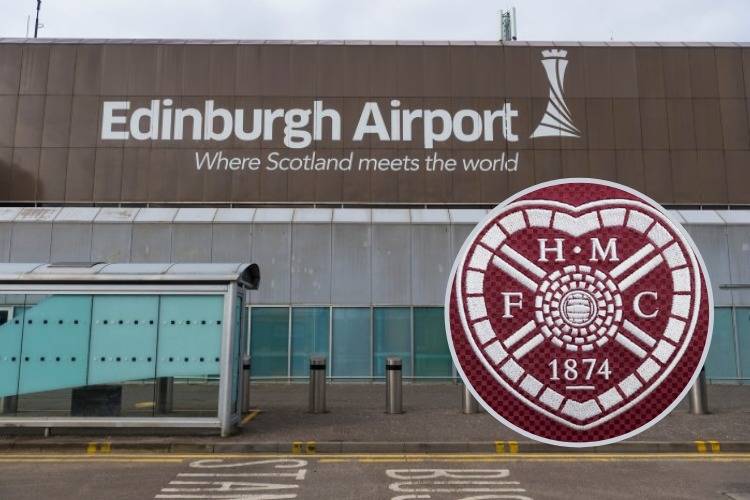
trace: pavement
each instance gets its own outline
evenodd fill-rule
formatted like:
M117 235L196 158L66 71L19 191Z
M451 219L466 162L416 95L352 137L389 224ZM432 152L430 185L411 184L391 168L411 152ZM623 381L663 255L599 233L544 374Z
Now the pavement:
M8 429L0 429L0 452L81 451L114 453L126 451L164 453L204 452L213 453L290 453L301 454L324 453L481 453L572 452L570 450L534 442L508 429L485 413L465 415L460 412L461 385L450 383L406 383L403 387L404 413L393 416L385 413L385 388L383 384L334 383L327 386L327 414L311 414L307 412L307 384L257 383L251 386L251 406L255 409L246 416L238 433L226 439L208 435L184 434L156 435L152 432L130 430L119 432L111 430L54 430L48 438L26 432L19 433ZM726 385L708 385L708 397L711 414L691 415L685 400L669 415L650 429L627 441L603 447L584 449L580 452L688 453L750 452L750 386ZM201 394L215 395L213 387L197 385L192 389L183 386L179 405L189 407L189 396L206 403Z

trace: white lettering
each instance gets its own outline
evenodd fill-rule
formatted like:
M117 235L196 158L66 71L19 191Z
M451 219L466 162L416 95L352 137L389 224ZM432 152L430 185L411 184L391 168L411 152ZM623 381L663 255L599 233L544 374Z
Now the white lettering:
M232 133L232 114L227 110L222 108L214 109L214 100L208 100L205 104L205 115L204 136L205 140L223 141L228 139ZM218 117L222 123L219 134L215 132L215 121Z
M522 307L522 300L523 294L520 292L501 292L503 296L504 304L504 311L503 318L512 318L511 307L520 308ZM518 299L513 301L512 298Z
M303 148L309 146L312 141L312 135L304 129L309 123L311 114L310 110L296 109L292 109L285 113L284 143L287 147L294 148Z
M362 141L365 134L377 134L380 141L390 141L386 125L378 106L376 102L367 102L364 106L357 125L353 138L354 141ZM374 123L370 124L371 119Z
M323 107L323 102L320 100L316 100L313 104L314 111L313 111L315 123L314 124L314 139L317 141L322 140L323 136L323 118L329 118L331 122L331 138L334 142L340 140L341 136L341 118L339 112L333 109L327 109Z
M482 134L482 119L478 112L471 110L460 110L454 115L453 124L454 134L459 141L466 142L472 142L477 140ZM471 128L470 132L466 133L463 126L465 118L469 120L471 124Z
M648 314L642 311L641 300L644 296L651 297L654 301L658 299L658 294L654 291L645 291L639 293L634 297L633 308L635 313L640 317L646 319L650 319L656 317L659 311L658 307L652 312Z
M559 238L555 238L555 246L552 248L547 246L547 239L539 239L539 250L540 256L538 260L541 262L548 262L547 255L548 253L553 252L556 254L555 261L558 262L564 261L563 250L563 245L564 239Z
M128 110L130 107L130 101L105 101L103 104L102 129L102 140L127 140L129 137L127 130L121 131L113 131L113 125L123 125L127 123L127 116L114 116L114 111L119 111Z
M139 108L134 111L130 119L130 133L133 139L140 140L154 140L158 139L159 112L160 100L152 100L150 108ZM145 132L141 128L141 121L145 118L148 126Z
M593 262L607 260L608 255L611 255L608 260L611 261L619 261L617 254L617 238L610 238L607 243L606 248L603 249L600 240L597 238L591 238L592 246L592 256L589 260Z

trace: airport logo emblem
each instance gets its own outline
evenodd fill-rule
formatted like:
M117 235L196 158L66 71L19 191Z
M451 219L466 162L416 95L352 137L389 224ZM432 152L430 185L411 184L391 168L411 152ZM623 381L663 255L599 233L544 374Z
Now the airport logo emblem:
M550 49L542 51L542 62L550 85L548 105L540 123L530 137L534 138L549 137L571 137L578 138L582 136L580 130L574 125L572 115L564 100L564 84L565 72L568 62L566 58L567 52L563 50Z
M690 238L654 201L624 186L591 179L568 179L543 184L527 189L495 208L472 232L455 260L446 296L446 328L453 358L461 377L481 404L500 421L532 439L565 446L591 446L611 443L633 436L659 421L684 397L701 369L710 343L713 310L711 288L700 256Z

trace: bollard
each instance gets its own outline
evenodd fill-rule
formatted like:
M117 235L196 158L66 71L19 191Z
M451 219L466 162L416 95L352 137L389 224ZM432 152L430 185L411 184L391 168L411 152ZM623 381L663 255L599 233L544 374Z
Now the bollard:
M701 370L701 371L690 391L689 399L690 401L690 412L695 415L701 415L709 413L707 398L706 383L705 368Z
M462 394L462 412L465 414L473 414L478 413L479 409L479 405L477 401L472 394L466 385L463 385Z
M0 399L0 414L14 414L17 412L18 400L18 396L6 396L1 398Z
M243 415L249 411L250 403L250 381L251 359L250 355L244 355L242 361L241 397L241 412Z
M326 356L310 356L309 391L309 413L326 413Z
M156 396L156 410L158 414L166 414L172 412L174 395L174 377L161 377L157 379Z
M402 408L402 362L400 358L394 357L388 357L386 360L386 413L391 414L398 414L403 413Z

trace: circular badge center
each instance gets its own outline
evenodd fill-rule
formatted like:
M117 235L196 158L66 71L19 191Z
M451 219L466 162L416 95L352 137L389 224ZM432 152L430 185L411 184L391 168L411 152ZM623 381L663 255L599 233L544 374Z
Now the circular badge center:
M602 271L586 266L568 266L551 273L543 280L536 298L536 319L539 324L543 324L542 333L555 345L570 351L591 351L596 347L601 347L615 335L622 318L622 299L619 289L612 279Z
M573 290L567 293L562 297L560 311L563 319L567 324L573 327L581 327L590 324L595 318L598 309L592 294L586 291Z

